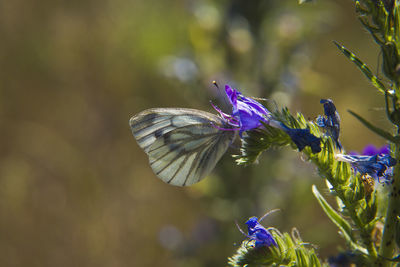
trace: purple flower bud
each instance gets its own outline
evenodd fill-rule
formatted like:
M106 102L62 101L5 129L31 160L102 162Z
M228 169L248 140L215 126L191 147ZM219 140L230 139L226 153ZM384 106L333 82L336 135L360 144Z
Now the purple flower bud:
M301 151L307 146L311 147L312 153L318 153L321 151L320 142L320 138L317 137L310 133L310 131L308 128L304 129L295 129L287 127L286 125L281 122L276 121L271 119L270 124L272 126L278 128L282 130L289 135L292 140L296 145L298 147L299 151Z
M331 137L335 144L338 149L342 150L342 146L339 140L340 128L340 118L338 113L336 110L336 108L331 99L321 99L320 103L324 105L324 112L325 116L318 116L317 121L316 120L317 125L325 129L327 134Z

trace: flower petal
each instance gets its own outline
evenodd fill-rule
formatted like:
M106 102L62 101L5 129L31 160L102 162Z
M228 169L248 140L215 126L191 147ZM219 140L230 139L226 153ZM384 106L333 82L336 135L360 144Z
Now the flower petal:
M265 227L260 224L257 217L251 217L246 223L248 227L248 236L251 240L255 240L255 246L256 248L264 246L270 246L272 245L277 246L277 244L273 237L270 233Z
M232 88L228 85L225 85L225 92L227 97L232 105L232 115L228 115L223 113L218 109L214 107L220 114L223 120L229 125L233 126L239 130L240 135L245 131L252 130L262 126L261 122L268 123L271 113L262 105L258 102L253 99L245 97L238 91Z

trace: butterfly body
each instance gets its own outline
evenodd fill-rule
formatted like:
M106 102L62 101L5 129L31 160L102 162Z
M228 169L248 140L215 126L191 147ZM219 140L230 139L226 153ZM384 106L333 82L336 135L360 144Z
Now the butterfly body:
M228 127L221 118L213 114L199 110L182 108L153 108L141 112L130 119L130 124L133 135L139 145L149 157L149 162L155 174L162 180L167 183L177 186L187 186L198 182L210 173L234 139L236 131L222 130Z

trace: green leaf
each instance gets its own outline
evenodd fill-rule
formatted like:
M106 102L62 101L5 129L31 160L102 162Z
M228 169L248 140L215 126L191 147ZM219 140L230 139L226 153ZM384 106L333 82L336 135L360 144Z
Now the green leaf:
M366 64L361 61L358 57L343 46L338 43L335 40L334 43L344 55L356 65L370 81L381 93L385 93L387 90L383 84L371 71Z
M352 246L353 247L357 247L359 246L355 243L356 241L352 233L351 227L349 223L345 220L333 209L319 192L316 186L314 184L312 187L312 191L322 208L327 215L332 221L341 231L342 232L344 237Z
M396 143L396 141L395 137L391 134L382 129L379 128L373 125L365 119L361 117L361 116L350 110L348 110L349 113L355 117L369 129L375 133L379 135L387 140L392 141L390 142Z

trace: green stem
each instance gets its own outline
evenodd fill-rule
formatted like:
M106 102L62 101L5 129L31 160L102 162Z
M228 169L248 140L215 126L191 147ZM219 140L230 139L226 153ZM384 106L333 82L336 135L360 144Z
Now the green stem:
M395 166L394 172L393 183L390 187L390 191L389 195L387 212L384 226L382 239L380 247L379 255L383 257L379 259L382 263L382 266L390 266L390 262L383 259L386 258L392 258L393 256L395 245L395 230L396 218L400 212L400 197L399 193L400 187L400 163ZM396 143L395 152L395 156L398 162L400 162L400 145Z

